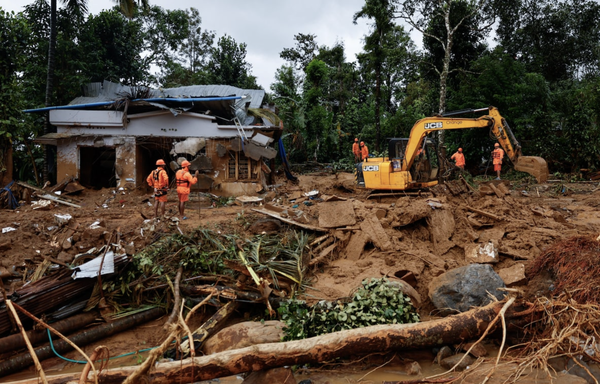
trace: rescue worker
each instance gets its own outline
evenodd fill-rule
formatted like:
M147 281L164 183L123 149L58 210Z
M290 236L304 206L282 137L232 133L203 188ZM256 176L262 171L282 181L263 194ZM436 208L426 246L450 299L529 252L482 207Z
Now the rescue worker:
M192 164L188 161L184 160L181 165L181 169L177 171L176 176L177 191L179 202L179 213L182 220L187 220L187 218L184 214L185 206L185 202L189 200L190 186L197 183L198 170L195 173L193 178L190 173L188 167Z
M160 159L156 161L157 168L149 174L146 180L149 186L154 188L155 206L155 218L159 218L158 213L159 206L161 211L161 218L165 213L165 208L167 200L167 196L169 181L167 173L165 169L165 164L164 160Z
M455 166L463 170L464 170L466 162L465 163L465 158L461 148L459 148L458 151L451 156L451 160L455 160Z
M355 138L352 146L352 150L354 157L354 162L355 164L360 162L361 158L358 138Z
M364 143L362 140L360 143L360 152L361 160L365 162L367 161L369 154L368 148Z
M499 143L495 143L495 148L492 152L492 155L494 167L494 171L496 171L497 175L497 176L496 180L500 180L500 176L502 163L504 155L504 150L500 148L500 147Z

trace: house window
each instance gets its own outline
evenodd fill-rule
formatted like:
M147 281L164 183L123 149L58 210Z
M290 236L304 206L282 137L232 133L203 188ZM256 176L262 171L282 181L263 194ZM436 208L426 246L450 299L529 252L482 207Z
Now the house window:
M228 164L228 178L231 179L243 181L246 180L257 180L260 172L260 166L258 162L245 156L242 152L237 152L229 151L230 158Z

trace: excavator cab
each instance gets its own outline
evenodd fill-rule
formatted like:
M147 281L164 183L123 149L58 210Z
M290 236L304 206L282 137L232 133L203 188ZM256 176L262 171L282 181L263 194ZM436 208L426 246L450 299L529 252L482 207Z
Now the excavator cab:
M413 181L424 183L436 180L438 176L440 163L437 149L436 142L430 138L426 138L420 150L419 150L411 167L410 172ZM405 159L405 154L409 138L394 138L389 139L388 148L389 157L393 165L393 170L400 170L402 163Z

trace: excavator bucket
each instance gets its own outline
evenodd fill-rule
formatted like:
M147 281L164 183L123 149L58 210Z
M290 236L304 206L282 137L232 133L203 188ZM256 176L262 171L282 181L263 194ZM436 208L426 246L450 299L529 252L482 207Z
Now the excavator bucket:
M516 163L514 165L515 170L527 173L533 176L537 179L538 183L545 183L548 179L549 172L548 167L546 162L543 158L535 156L519 156Z

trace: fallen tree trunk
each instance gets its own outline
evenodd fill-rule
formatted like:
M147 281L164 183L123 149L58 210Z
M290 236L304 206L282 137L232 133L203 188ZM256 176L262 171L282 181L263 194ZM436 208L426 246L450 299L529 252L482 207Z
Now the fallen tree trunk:
M324 362L346 357L393 350L412 349L459 343L480 337L502 308L504 302L496 302L489 305L456 315L432 321L412 324L380 325L337 332L303 340L278 343L262 344L179 361L157 364L148 380L154 384L193 382L278 367ZM102 373L99 382L103 384L113 384L122 383L125 378L135 371L137 367L124 367L111 369ZM48 378L48 384L60 384L71 383L78 379L79 374L67 374ZM36 380L19 381L23 384L35 384ZM501 323L497 321L496 328Z
M155 308L106 324L101 325L79 333L69 336L69 339L78 346L83 346L125 330L137 325L142 324L159 317L164 314L164 310L158 308ZM28 353L23 353L4 361L0 362L0 377L15 373L32 365L33 361L32 356ZM43 360L55 356L50 345L35 349L35 353L39 360ZM72 346L62 340L55 340L53 343L55 350L60 354L72 350Z

